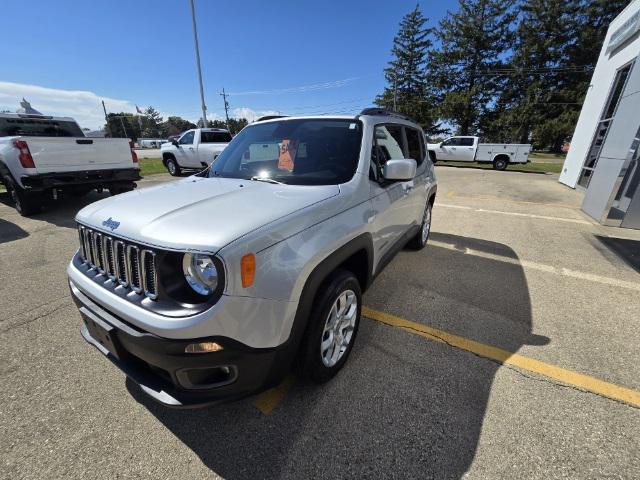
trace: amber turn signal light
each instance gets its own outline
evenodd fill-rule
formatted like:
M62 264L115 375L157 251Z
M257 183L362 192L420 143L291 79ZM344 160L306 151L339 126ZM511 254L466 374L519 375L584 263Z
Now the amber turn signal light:
M248 254L243 256L241 260L241 271L242 287L247 288L252 286L254 282L256 267L256 262L254 254Z
M223 347L219 344L215 342L199 342L201 343L189 344L185 349L185 353L206 353L215 352L223 350Z

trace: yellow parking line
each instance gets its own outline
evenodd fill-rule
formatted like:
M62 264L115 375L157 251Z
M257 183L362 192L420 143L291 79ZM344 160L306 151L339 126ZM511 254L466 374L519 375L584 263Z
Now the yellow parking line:
M511 352L417 323L389 314L368 308L363 306L362 314L369 318L394 327L398 327L426 338L452 346L501 363L514 366L596 394L627 403L635 407L640 407L640 391L619 386L598 379Z
M295 377L293 375L289 375L277 386L266 391L258 395L254 402L254 404L258 410L265 415L270 415L273 411L281 402L295 381Z

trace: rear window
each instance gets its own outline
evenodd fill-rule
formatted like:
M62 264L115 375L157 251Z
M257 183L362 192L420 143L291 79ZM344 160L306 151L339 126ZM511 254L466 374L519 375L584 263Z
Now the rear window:
M463 146L473 146L474 144L474 139L472 138L462 138L460 142L460 145Z
M420 138L420 132L414 129L406 127L408 128L405 128L409 158L416 161L417 165L421 165L423 160Z
M42 137L84 137L85 135L75 121L67 121L43 119L23 118L0 118L0 136L19 136Z
M233 136L228 132L211 132L205 131L201 133L201 143L227 143L231 141Z

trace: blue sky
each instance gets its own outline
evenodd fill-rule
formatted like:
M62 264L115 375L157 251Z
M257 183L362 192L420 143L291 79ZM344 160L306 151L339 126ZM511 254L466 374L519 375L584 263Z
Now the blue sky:
M3 41L0 47L0 109L16 110L20 96L25 96L42 113L75 116L83 127L99 127L102 115L100 101L104 97L108 110L133 111L135 105L153 105L165 115L173 114L194 120L200 116L189 0L114 0L95 2L71 0L32 0L28 2L3 2ZM356 112L368 105L384 86L383 69L389 59L392 40L402 16L415 7L416 0L369 1L359 0L294 1L276 0L239 0L231 1L195 0L206 98L210 118L223 116L223 103L218 93L224 88L233 95L229 98L232 113L250 115L276 111L288 114L338 112ZM456 9L458 0L424 1L419 6L433 26L450 9Z

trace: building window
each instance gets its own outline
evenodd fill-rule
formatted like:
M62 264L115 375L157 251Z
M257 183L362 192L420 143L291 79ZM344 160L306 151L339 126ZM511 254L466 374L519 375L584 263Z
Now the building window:
M614 118L632 68L634 64L633 62L620 69L617 73L611 91L600 120L597 126L595 135L590 149L582 169L580 177L577 184L587 189L599 158L610 127Z

